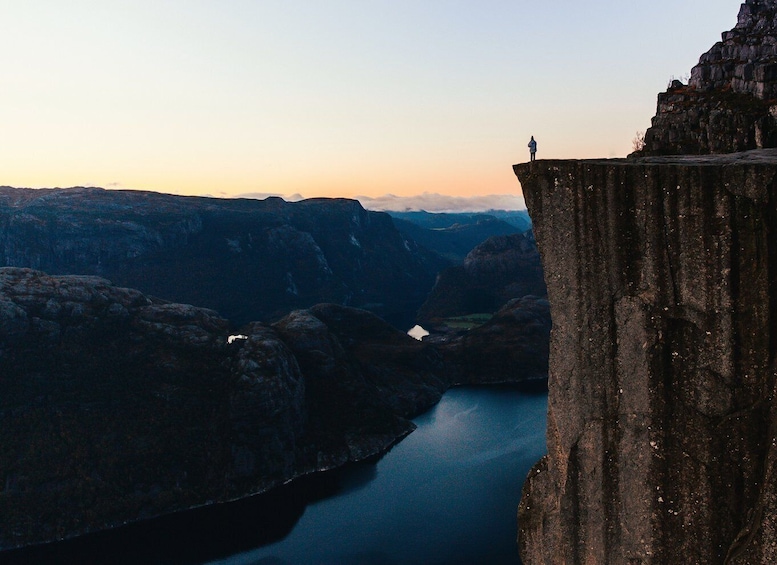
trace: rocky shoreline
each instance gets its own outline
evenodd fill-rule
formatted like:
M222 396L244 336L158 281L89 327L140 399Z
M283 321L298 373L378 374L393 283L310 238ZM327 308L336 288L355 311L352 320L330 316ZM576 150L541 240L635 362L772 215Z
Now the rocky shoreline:
M442 345L415 340L367 311L330 304L294 311L273 324L253 322L237 327L213 310L165 301L93 276L53 276L31 269L6 267L0 269L0 547L5 550L67 539L165 515L256 495L300 477L380 455L416 428L410 420L437 403L445 391L454 384L533 381L542 370L534 347L550 330L547 301L531 298L513 302L478 332ZM472 353L472 340L489 344L481 353L495 358L493 371L478 371L476 365L487 360ZM526 326L524 347L511 352L516 340L507 338L516 324Z
M449 384L441 357L430 347L409 337L367 312L329 304L294 312L273 326L255 322L236 329L212 310L162 301L96 277L52 276L28 269L4 268L0 270L0 470L0 547L6 549L67 538L169 513L259 493L303 475L379 455L415 428L408 419L436 403Z

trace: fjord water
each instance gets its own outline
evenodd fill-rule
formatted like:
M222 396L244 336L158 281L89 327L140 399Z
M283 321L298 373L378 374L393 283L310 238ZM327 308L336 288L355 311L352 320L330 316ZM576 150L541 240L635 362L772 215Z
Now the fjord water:
M547 395L524 393L512 388L463 387L449 390L436 407L414 420L419 428L376 463L355 465L341 475L341 488L337 494L309 505L291 532L280 542L209 563L213 565L402 564L519 564L516 542L517 523L516 514L523 480L530 468L545 452L545 436Z
M419 427L377 462L352 465L339 470L303 478L265 494L234 503L193 510L55 544L16 552L0 552L0 565L107 563L114 565L382 565L450 565L480 563L494 565L519 563L515 541L517 527L516 516L522 483L532 465L544 454L547 394L527 393L508 387L465 387L448 390L435 408L413 420Z

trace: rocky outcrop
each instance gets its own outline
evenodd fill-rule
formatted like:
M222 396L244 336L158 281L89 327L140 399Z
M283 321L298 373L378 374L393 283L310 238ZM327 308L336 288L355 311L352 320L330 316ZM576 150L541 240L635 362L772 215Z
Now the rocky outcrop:
M692 69L688 86L675 79L665 93L659 94L657 112L645 136L645 146L639 155L728 153L753 149L777 147L777 0L748 0L741 7L736 28L722 34L722 39L700 58L699 64Z
M699 90L723 90L729 88L735 93L748 94L763 100L777 100L777 3L773 0L748 0L741 5L736 26L732 30L722 33L722 41L717 43L706 53L700 57L699 64L692 69L689 85Z
M529 295L544 296L546 291L540 258L532 232L492 237L479 245L468 254L462 265L451 267L441 272L431 293L420 309L417 318L420 324L430 327L441 323L442 319L477 313L493 313L512 299Z
M110 191L94 188L50 189L33 190L0 187L0 266L36 268L52 274L85 274L102 276L118 284L169 300L214 309L237 324L260 320L272 323L293 310L327 302L368 309L401 328L409 328L444 262L399 235L387 213L365 211L357 201L341 199L313 199L291 204L275 197L263 200L192 198L137 191Z
M360 460L383 451L416 428L409 420L438 402L444 392L450 385L449 370L443 363L441 356L431 346L419 342L390 326L372 313L331 304L322 304L307 310L293 312L275 324L274 328L294 353L306 378L306 393L311 428L324 433L318 442L328 447L321 451L329 460L317 463L321 469L338 466L350 460Z
M297 476L380 454L414 428L408 419L435 403L450 383L438 354L369 313L331 304L293 313L272 327L253 322L235 331L229 322L211 310L166 302L91 276L50 276L30 269L0 268L0 549L52 541L212 503L231 500L266 490Z
M525 564L764 564L777 562L777 390L777 151L767 150L723 156L662 158L628 161L545 161L515 166L534 224L545 271L553 319L550 354L548 433L548 455L532 470L524 488L519 517L521 554Z

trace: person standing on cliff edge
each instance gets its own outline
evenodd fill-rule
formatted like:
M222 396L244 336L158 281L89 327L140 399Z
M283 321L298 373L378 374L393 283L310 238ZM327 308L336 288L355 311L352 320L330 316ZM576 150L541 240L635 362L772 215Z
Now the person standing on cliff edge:
M535 162L535 158L537 149L537 143L534 138L532 135L530 141L528 145L530 152L530 160Z

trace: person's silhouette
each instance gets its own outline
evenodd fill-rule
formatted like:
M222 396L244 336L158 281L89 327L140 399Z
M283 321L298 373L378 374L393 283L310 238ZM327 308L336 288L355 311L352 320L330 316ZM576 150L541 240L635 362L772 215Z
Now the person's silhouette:
M537 148L537 143L534 138L532 135L530 141L528 145L530 152L530 159L531 161L535 161L536 154Z

